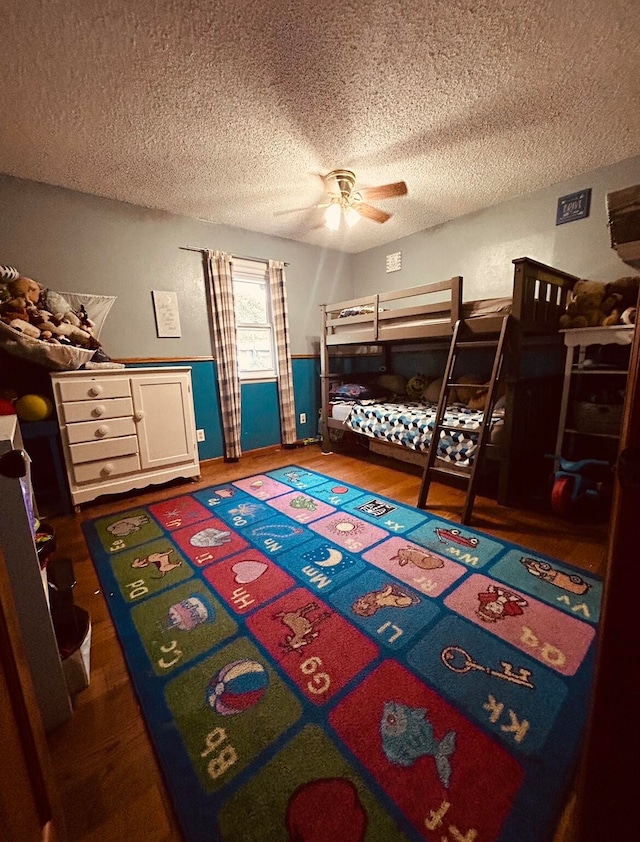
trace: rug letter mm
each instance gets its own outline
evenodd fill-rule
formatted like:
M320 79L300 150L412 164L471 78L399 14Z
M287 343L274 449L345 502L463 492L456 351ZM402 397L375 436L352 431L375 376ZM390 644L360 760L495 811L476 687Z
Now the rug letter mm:
M85 536L121 643L145 720L186 842L361 842L426 839L438 842L550 842L571 786L588 712L602 588L601 580L562 562L294 465L85 522Z

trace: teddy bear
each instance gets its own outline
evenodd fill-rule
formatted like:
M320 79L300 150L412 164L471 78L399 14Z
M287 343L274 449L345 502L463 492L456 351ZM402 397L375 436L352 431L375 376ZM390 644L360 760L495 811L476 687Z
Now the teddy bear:
M592 327L601 325L608 314L603 311L602 306L606 296L607 284L600 282L582 279L577 281L573 288L571 298L566 307L565 313L560 316L559 324L561 329Z
M608 314L603 321L603 325L628 324L634 324L638 297L638 291L640 287L640 276L628 276L609 283L606 288L606 296L603 302L603 310L608 311Z
M566 307L566 312L561 315L559 322L561 329L616 325L617 324L635 324L635 312L640 284L640 276L630 276L608 283L586 280L577 281L572 291L572 296Z

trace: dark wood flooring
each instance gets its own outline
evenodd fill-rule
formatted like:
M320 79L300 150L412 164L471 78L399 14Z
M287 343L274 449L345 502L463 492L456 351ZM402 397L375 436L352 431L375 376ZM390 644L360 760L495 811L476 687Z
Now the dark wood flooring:
M90 686L76 696L72 720L47 737L66 818L70 842L163 842L182 839L130 681L117 638L81 530L81 522L143 503L154 502L211 485L290 464L304 466L414 506L420 485L419 471L382 457L322 453L316 444L294 450L275 448L245 454L238 463L228 464L217 460L203 464L201 478L197 483L181 482L86 504L80 513L51 519L55 526L60 555L72 557L77 581L74 591L75 603L90 611L92 626ZM560 519L547 512L499 507L493 500L480 496L476 502L472 526L602 575L606 566L607 526L604 522L573 523ZM445 518L459 522L463 493L434 483L429 499L429 511ZM554 842L571 841L570 801Z

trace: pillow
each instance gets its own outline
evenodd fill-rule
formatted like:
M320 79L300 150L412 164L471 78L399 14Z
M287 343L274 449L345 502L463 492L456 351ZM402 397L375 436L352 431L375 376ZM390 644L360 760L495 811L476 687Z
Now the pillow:
M382 373L375 381L377 386L383 389L387 390L395 395L407 395L407 380L405 376L388 373Z
M389 391L379 387L374 384L346 383L337 387L330 392L330 397L353 400L370 399L380 397L389 397Z
M424 400L437 404L442 386L442 378L439 378L429 383L423 393Z
M372 305L360 305L352 307L342 309L337 317L342 318L352 316L368 314L373 314L375 311L375 307Z
M459 387L455 389L455 400L460 403L468 404L469 400L473 398L477 391L475 388L469 388ZM459 377L456 376L456 383L467 384L478 386L484 384L488 378L478 375L470 374L466 374Z
M488 394L488 388L483 388L475 391L469 399L467 405L469 409L477 411L484 411ZM490 382L483 384L488 387Z

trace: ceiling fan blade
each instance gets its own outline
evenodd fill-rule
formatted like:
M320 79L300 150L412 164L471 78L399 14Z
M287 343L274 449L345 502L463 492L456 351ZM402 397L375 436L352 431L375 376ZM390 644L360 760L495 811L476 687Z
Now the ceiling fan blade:
M358 191L365 200L378 200L406 195L408 191L406 183L403 180L398 182L392 183L376 187L364 188Z
M362 216L378 223L384 223L393 215L365 203L360 203L353 206L358 213Z

